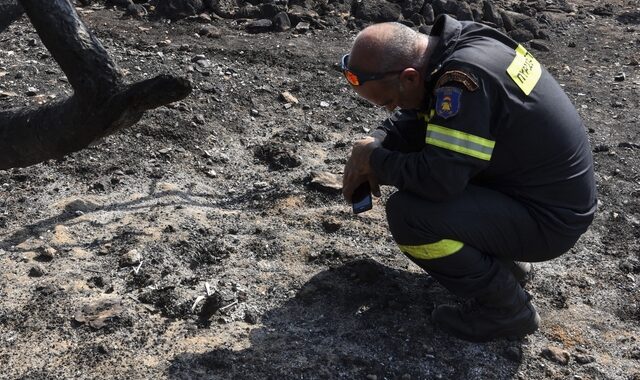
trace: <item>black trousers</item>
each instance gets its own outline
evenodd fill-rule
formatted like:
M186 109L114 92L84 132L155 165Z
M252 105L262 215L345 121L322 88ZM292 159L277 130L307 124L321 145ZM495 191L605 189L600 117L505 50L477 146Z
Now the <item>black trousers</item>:
M549 260L567 252L575 243L580 236L570 237L557 234L541 226L536 219L523 204L503 194L490 189L476 186L469 186L461 195L443 202L432 202L403 191L395 192L386 203L387 217L390 229L395 241L401 246L420 246L441 241L445 239L463 243L463 247L453 253L433 259L421 259L406 255L436 278L444 286L457 295L470 297L479 296L501 284L492 284L498 273L504 270L499 263L500 259L532 262Z

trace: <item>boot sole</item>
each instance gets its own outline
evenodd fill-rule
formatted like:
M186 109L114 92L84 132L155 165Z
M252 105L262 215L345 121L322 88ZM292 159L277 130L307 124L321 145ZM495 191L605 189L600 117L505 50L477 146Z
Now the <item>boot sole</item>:
M536 311L533 318L529 320L527 328L521 328L516 331L512 331L515 329L508 329L500 330L488 336L471 336L464 334L459 331L447 328L447 326L436 323L436 327L460 339L476 343L483 343L499 339L505 339L511 341L517 341L522 339L526 336L531 334L538 330L540 322L540 317Z

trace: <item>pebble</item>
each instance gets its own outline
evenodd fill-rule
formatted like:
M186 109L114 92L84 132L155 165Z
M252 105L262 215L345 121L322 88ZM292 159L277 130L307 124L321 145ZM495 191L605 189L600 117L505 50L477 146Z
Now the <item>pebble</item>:
M342 189L342 181L335 174L327 172L313 171L311 174L311 179L310 183L312 187L323 192L328 193L339 193Z
M34 96L38 94L38 89L34 87L28 87L26 93L27 96Z
M320 103L320 107L326 108L330 106L330 104L329 103L325 101L321 101Z
M41 265L37 264L34 265L30 267L28 275L31 277L41 277L45 275L46 274L46 270Z
M57 253L57 251L55 248L47 246L48 247L41 247L39 256L40 258L45 260L50 261L54 259Z
M548 52L550 51L550 48L544 43L540 41L532 40L530 43L531 47L539 51Z
M286 92L281 93L281 98L288 103L295 104L299 104L299 100L288 91L284 91Z
M578 355L574 355L574 358L577 363L582 365L587 364L594 362L595 362L595 357L591 355L584 354L576 354Z
M214 170L212 169L208 171L207 170L206 175L211 178L216 178L217 176L217 172Z
M132 249L122 255L121 260L121 264L124 266L129 266L138 265L142 259L142 256L140 252L136 249Z
M253 185L255 189L265 189L269 186L268 182L262 181L258 181L253 184Z
M206 120L203 114L198 114L194 116L193 121L197 124L202 125L206 124Z
M96 209L100 208L100 205L96 203L86 199L78 198L66 204L64 208L65 212L75 213L79 211L80 212L84 213L96 210Z
M550 346L542 350L541 356L553 362L557 363L561 365L566 365L569 363L570 355L568 352L556 347Z
M626 78L626 74L624 72L620 72L614 76L614 80L617 82L621 82L625 80Z

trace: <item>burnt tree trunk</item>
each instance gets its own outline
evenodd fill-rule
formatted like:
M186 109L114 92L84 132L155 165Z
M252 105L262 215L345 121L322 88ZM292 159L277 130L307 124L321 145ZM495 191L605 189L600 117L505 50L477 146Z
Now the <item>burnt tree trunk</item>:
M101 44L85 26L68 0L18 0L44 44L63 70L74 90L74 95L61 101L41 106L0 112L0 169L28 166L52 158L58 158L66 154L82 149L95 140L119 129L133 125L142 117L144 111L182 99L191 92L191 85L186 79L165 75L128 85L124 83L122 75Z

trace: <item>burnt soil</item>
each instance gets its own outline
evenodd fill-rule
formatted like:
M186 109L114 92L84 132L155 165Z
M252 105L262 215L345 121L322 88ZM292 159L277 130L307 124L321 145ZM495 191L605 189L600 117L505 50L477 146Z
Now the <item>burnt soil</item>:
M429 314L437 303L460 302L400 254L387 229L383 206L392 189L386 187L372 210L355 217L338 193L311 186L312 173L319 171L340 175L352 142L370 131L387 115L363 102L348 88L337 66L358 30L345 14L334 17L332 25L304 30L248 34L241 20L197 17L174 21L127 17L124 10L99 4L77 9L132 83L162 73L187 76L195 91L183 101L147 113L138 124L80 152L31 167L0 172L0 378L42 379L83 378L259 379L316 378L381 379L640 379L640 110L640 9L636 0L601 3L570 0L573 11L545 10L552 25L540 51L524 43L562 84L586 123L594 154L600 203L595 223L572 250L556 260L535 265L536 279L528 285L543 320L539 331L523 340L473 344L453 338L434 328ZM41 42L25 16L0 35L0 110L47 102L72 94L66 79ZM205 25L216 29L210 38L196 35ZM280 95L287 90L300 102L287 104Z

